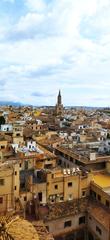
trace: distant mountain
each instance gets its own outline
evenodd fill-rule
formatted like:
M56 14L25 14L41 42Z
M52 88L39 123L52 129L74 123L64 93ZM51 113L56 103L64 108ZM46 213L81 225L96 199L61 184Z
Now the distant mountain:
M15 106L20 107L18 106L23 106L23 104L19 102L5 101L0 101L0 106Z
M17 107L21 106L30 107L28 106L33 107L42 108L46 109L44 108L53 108L56 106L52 105L48 105L48 106L43 105L39 106L39 105L30 104L26 103L28 104L24 104L21 102L6 101L0 101L0 106L11 106L9 105ZM65 104L64 108L67 109L71 109L75 108L80 109L91 110L95 110L100 109L100 110L102 109L107 110L109 109L110 111L110 108L102 107L95 107L89 106L91 107L87 106L66 106Z

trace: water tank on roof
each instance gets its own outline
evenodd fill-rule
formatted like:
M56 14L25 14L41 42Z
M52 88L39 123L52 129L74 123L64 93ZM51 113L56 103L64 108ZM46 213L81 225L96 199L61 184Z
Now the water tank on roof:
M90 154L90 161L95 161L96 159L96 154L97 153L93 152L91 153Z

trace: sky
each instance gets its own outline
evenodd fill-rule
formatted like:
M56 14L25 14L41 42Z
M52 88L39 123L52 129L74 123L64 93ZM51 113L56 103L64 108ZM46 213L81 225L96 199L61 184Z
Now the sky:
M110 107L110 0L32 0L0 0L0 101L7 101L20 102L24 104L43 105L55 105L58 92L60 88L62 95L62 100L64 105L81 106L91 106Z

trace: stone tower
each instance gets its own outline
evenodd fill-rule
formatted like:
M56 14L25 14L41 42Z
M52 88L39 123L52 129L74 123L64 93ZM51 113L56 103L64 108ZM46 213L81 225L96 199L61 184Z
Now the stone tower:
M57 105L61 105L62 100L61 97L61 93L59 89L59 93L57 99Z
M57 103L55 109L56 116L57 115L63 115L63 106L62 101L61 92L60 89L57 97Z

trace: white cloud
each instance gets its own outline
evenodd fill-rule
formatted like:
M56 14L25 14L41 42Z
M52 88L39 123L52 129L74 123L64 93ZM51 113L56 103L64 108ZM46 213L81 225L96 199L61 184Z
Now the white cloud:
M35 30L36 27L44 21L44 16L43 14L35 13L28 13L24 16L22 16L16 26L16 31L28 31L26 30L30 31L28 30L33 29Z
M45 10L46 8L46 6L45 1L41 0L25 0L26 5L29 9L30 10L34 11L35 12L36 11L41 12Z
M4 28L0 30L2 38L0 44L0 62L4 65L0 67L0 79L9 80L5 86L4 95L8 94L9 98L16 96L17 100L21 100L25 102L31 101L33 104L35 100L42 101L31 95L32 92L35 92L35 88L38 88L39 92L47 91L51 92L53 88L55 93L56 94L58 88L62 88L64 92L66 101L69 102L69 97L74 100L75 98L78 102L82 102L82 94L77 99L71 91L71 89L84 92L84 96L86 91L91 92L92 95L88 94L86 98L83 99L84 104L91 102L93 99L97 99L97 104L99 104L97 94L99 95L103 95L103 91L107 91L107 97L108 95L108 89L110 89L109 78L110 80L110 72L109 68L110 62L110 32L109 27L110 17L110 4L108 0L103 1L101 0L85 1L79 0L60 0L52 1L47 3L43 0L25 0L26 10L16 23L12 24L11 28L7 27L7 32ZM48 101L54 101L54 99L50 96ZM100 94L98 90L98 85L100 90ZM20 90L16 93L16 89ZM43 97L42 102L45 102ZM98 38L94 35L97 34ZM107 14L107 17L103 17ZM68 94L66 92L68 88Z

